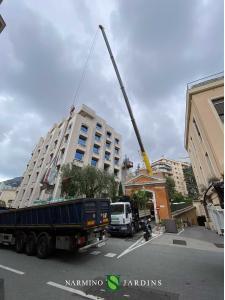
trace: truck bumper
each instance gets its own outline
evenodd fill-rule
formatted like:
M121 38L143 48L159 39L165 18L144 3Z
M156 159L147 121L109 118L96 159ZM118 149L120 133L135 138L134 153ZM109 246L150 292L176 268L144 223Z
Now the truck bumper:
M114 235L127 235L130 231L130 227L127 225L109 225L107 228L107 232Z

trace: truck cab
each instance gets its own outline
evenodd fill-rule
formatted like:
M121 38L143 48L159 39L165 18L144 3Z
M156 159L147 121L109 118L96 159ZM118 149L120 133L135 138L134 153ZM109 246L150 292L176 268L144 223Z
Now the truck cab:
M110 208L111 220L110 224L108 227L108 232L112 235L121 235L121 234L133 236L134 230L133 218L131 204L128 202L116 202L110 204Z

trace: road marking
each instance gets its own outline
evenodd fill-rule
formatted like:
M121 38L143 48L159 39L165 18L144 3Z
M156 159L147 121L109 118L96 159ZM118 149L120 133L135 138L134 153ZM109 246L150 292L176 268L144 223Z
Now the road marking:
M98 245L99 248L105 245L107 243L103 242L99 244Z
M157 238L161 236L163 234L158 234L160 235L155 236L149 240L136 246L129 249L129 248L122 252L117 258L118 259L127 254L140 247L143 246L148 243Z
M94 252L90 252L90 254L94 255L98 255L102 252L100 251L92 251Z
M97 296L96 296L88 294L87 294L84 292L80 290L75 289L70 287L65 286L51 281L50 281L45 284L52 286L53 286L60 289L70 292L74 294L76 294L88 299L99 300L103 300L105 299Z
M141 243L143 242L143 237L142 237L138 239L135 243L131 245L120 254L117 258L120 258L121 257L128 252L129 252L129 250L133 247L135 247L138 243L142 242Z
M183 228L181 231L176 234L179 235L185 230Z
M25 273L21 271L15 269L2 265L0 265L0 268L13 272L20 275L24 275Z
M118 254L112 253L107 253L107 254L103 256L107 257L110 257L111 258L117 255Z

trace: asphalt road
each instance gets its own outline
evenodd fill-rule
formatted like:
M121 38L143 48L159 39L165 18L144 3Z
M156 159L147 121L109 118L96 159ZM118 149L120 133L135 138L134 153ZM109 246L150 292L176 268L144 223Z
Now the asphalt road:
M200 300L223 299L223 249L218 249L209 241L199 244L199 240L193 241L191 232L187 230L179 235L172 235L164 234L146 243L142 241L141 235L136 235L133 239L127 238L110 238L103 247L94 248L82 253L57 252L54 256L46 260L41 260L37 258L15 253L12 248L0 247L0 278L4 278L5 300L20 300L29 299L33 300L70 299L86 299L82 296L82 292L89 294L89 299L98 299L97 297L104 299L151 299L160 300L168 299L172 300L179 299L191 300L196 299ZM120 275L121 285L125 283L130 286L121 286L118 291L109 291L105 285L106 275ZM83 286L67 285L81 279L86 280L97 280L104 283L100 286ZM182 239L187 242L187 246L172 245L172 239ZM149 287L134 286L134 284L149 283ZM196 231L192 231L195 238Z

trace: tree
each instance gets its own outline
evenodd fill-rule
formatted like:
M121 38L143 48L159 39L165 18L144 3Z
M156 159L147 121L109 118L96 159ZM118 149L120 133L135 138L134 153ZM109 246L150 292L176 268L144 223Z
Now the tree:
M199 193L197 185L193 171L192 166L188 166L190 167L183 168L183 172L185 180L188 193L188 196L193 199L193 200L198 198L199 197Z
M152 193L149 191L143 190L140 190L132 192L131 197L132 199L138 203L138 207L141 209L145 209L143 210L146 211L146 207L147 203L152 197Z
M119 185L118 196L120 197L124 196L123 189L121 181Z
M118 185L113 176L103 171L91 166L87 166L83 168L81 168L72 164L67 164L62 167L61 175L62 181L62 194L69 196L74 196L76 197L85 195L84 196L88 198L100 197L104 194L114 199L117 193Z
M175 190L175 184L174 179L170 177L166 177L166 186L168 194L170 201L174 198Z

